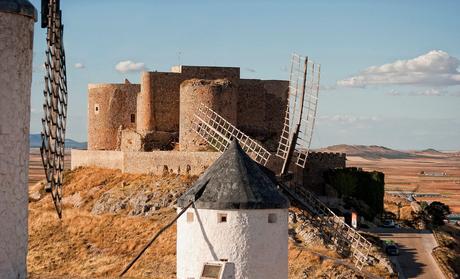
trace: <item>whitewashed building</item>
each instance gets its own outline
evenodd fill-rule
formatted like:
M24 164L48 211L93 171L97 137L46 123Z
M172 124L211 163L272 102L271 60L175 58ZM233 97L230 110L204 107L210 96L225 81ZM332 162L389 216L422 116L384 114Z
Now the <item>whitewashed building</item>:
M37 16L37 11L29 1L23 0L0 0L0 150L0 279L18 279L27 277L28 225L28 175L29 153L30 106L32 74L32 66L34 26Z
M276 185L263 169L247 155L235 140L230 146L178 201L179 211L186 206L195 198L196 192L203 192L191 207L178 219L177 228L177 278L182 279L217 278L286 279L288 275L288 213L289 201L277 190Z

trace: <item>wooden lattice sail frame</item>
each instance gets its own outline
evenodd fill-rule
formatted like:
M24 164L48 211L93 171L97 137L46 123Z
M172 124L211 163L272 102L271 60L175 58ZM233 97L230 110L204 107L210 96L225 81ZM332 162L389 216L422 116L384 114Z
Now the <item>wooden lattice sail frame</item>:
M320 65L313 62L309 61L308 57L304 57L297 54L292 55L289 83L289 93L285 116L285 120L276 155L285 160L285 168L289 159L293 156L297 165L303 168L305 167L306 161L311 144L317 109L320 79Z
M41 134L42 144L40 149L47 182L45 189L51 192L52 198L59 218L62 218L62 186L63 180L65 145L65 138L67 111L67 84L65 56L63 41L63 27L61 19L61 13L59 0L42 0L42 27L47 28L47 35L46 39L47 43L46 58L44 65L46 70L45 78L44 101L43 109L44 113L42 120L42 130Z

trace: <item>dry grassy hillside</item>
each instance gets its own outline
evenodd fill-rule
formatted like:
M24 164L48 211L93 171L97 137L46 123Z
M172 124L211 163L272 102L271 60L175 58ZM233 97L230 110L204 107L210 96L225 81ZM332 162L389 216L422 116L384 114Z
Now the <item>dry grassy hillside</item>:
M114 278L146 242L162 225L175 216L174 201L195 179L194 177L137 175L127 174L112 170L81 168L66 174L65 186L64 215L62 220L57 219L50 196L44 193L40 184L31 187L31 194L29 222L29 242L28 269L30 278ZM337 260L334 252L325 248L317 243L313 243L309 246L291 239L289 246L289 266L290 278L364 278L363 274L355 271L347 261ZM175 278L175 252L176 228L172 227L161 236L128 273L129 278ZM384 275L385 271L375 269L370 271Z

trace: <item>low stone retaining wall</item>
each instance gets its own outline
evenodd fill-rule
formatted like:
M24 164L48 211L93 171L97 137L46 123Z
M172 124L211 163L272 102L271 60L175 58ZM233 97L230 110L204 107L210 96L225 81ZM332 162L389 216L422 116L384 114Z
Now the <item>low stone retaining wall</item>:
M217 152L192 152L170 151L137 152L117 151L87 150L80 150L72 149L71 154L71 170L81 166L106 168L113 169L118 169L125 173L148 173L156 175L161 175L165 173L187 174L192 175L199 175L219 157L221 153Z

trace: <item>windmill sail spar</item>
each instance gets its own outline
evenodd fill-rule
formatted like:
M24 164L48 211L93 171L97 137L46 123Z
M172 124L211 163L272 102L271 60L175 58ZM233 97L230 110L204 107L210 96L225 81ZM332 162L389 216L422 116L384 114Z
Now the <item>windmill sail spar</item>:
M277 156L281 157L282 159L287 160L292 146L296 160L296 164L301 167L305 167L306 160L310 147L315 121L319 90L320 72L320 65L314 63L308 60L308 57L303 57L294 53L291 62L291 70L289 84L289 94L284 125L277 152Z

